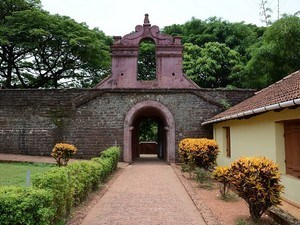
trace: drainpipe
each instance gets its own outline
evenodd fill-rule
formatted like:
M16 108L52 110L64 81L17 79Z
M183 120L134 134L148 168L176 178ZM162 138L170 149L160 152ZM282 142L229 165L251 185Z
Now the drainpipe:
M300 105L300 98L296 98L298 99L295 99L267 106L254 109L231 115L219 118L206 121L201 124L202 126L208 124L219 122L227 120L240 118L246 116L257 114L269 111L273 111L273 110L285 108L293 106Z

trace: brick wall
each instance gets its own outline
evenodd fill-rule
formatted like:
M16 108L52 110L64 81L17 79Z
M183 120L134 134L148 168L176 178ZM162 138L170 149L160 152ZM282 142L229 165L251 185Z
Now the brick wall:
M65 90L0 90L0 152L35 155L49 155L54 144L62 141L74 144L79 149L77 157L89 157L97 155L106 148L116 144L122 147L123 143L123 135L124 121L128 111L136 104L142 101L151 100L160 102L167 107L174 116L176 131L176 146L181 139L187 137L212 137L211 127L201 127L202 122L223 110L224 103L233 105L253 95L253 90L233 90L211 89L187 90L123 90L67 89Z

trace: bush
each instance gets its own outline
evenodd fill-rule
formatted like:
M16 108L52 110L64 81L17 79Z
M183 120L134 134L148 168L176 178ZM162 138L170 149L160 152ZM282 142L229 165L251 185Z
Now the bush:
M251 218L256 222L269 207L280 204L281 200L280 195L283 190L283 187L280 183L280 175L279 171L278 166L274 164L271 160L264 157L245 157L237 160L232 163L229 170L230 182L234 187L238 193L247 203L249 207Z
M195 168L194 164L182 164L181 169L182 172L187 172L189 173L189 177L191 180L194 171L195 169Z
M78 161L70 164L67 168L68 173L73 191L73 196L75 205L77 205L85 199L89 192L96 189L102 180L103 173L102 171L103 169L101 164L89 161Z
M69 213L74 201L73 199L74 191L72 187L67 169L64 167L56 168L42 174L39 174L33 178L33 186L36 188L43 189L47 190L52 193L54 197L53 200L55 210L55 214L54 221L58 221L62 218L66 217Z
M229 168L228 167L224 167L218 166L220 167L216 167L215 169L212 173L212 178L216 180L217 181L222 184L220 187L220 194L225 200L228 193L230 182L229 172Z
M66 166L71 156L77 152L77 148L73 145L64 143L57 143L52 150L51 156L55 159L59 167L60 166Z
M100 158L102 159L107 158L111 158L113 163L114 169L114 171L117 167L117 166L119 159L120 155L120 151L119 147L113 146L115 147L111 147L104 151L100 153Z
M212 187L212 185L211 172L203 168L197 167L196 167L194 171L196 181L200 183L200 187L208 189L211 189Z
M32 188L8 187L0 187L0 225L6 225L10 224L19 225L23 224L32 225L37 225L35 224L43 225L50 225L55 212L55 209L53 203L53 195L49 191L36 189Z
M38 174L33 177L33 188L24 189L20 188L0 188L0 225L13 224L19 225L20 224L37 224L42 225L59 223L69 215L71 208L75 204L79 204L87 196L89 192L97 188L101 182L105 180L115 169L118 161L120 152L119 148L114 147L108 149L102 153L101 157L88 161L81 161L75 162L65 167L57 167L42 174Z
M203 138L198 139L194 138L188 138L180 141L179 146L179 150L178 150L180 157L180 158L184 163L189 164L195 164L196 167L200 167L206 169L210 168L216 164L216 159L219 152L218 147L218 146L215 140L214 140Z

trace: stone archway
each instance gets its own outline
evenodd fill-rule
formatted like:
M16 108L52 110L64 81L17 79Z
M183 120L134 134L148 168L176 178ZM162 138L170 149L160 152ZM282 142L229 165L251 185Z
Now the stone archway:
M124 123L124 148L123 153L124 161L131 163L133 160L133 142L134 128L135 130L134 124L136 119L140 116L144 114L151 114L151 116L155 116L160 118L163 121L165 134L165 159L168 163L175 162L175 124L173 116L167 107L160 103L152 100L149 100L138 103L131 108L127 114Z

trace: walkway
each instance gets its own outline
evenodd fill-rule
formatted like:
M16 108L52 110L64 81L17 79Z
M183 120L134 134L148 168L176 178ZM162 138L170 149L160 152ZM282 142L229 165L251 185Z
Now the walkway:
M100 200L91 210L81 224L84 225L125 225L123 224L138 225L205 225L201 215L187 193L171 166L160 160L147 157L149 158L142 158L133 164L126 167L124 163L119 163L124 170ZM52 157L5 154L0 154L0 161L24 161L33 162L56 163Z
M101 225L105 224L110 225L122 225L126 224L135 225L187 225L205 225L200 213L195 206L170 165L168 165L163 161L156 159L142 159L127 167L115 181L108 191L102 198L93 208L83 221L82 225Z

